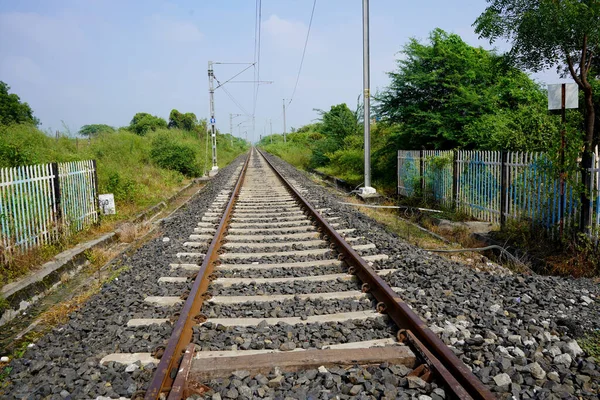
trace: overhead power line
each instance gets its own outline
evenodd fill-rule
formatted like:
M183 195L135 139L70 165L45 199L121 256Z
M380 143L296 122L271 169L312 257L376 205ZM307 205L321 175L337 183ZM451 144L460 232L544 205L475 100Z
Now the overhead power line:
M253 66L254 66L254 64L250 64L247 68L243 69L243 70L226 81L222 83L218 82L218 80L216 81L220 84L215 88L215 90L221 87L227 83L231 81Z
M292 103L298 84L302 69L306 51L309 38L315 10L317 0L314 0L310 18L308 29L303 50L300 64L294 88L288 104L289 105Z

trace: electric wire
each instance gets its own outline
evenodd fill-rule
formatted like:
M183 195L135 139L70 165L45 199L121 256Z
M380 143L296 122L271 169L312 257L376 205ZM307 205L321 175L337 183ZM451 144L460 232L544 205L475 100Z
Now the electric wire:
M299 68L295 84L292 94L288 103L288 107L292 103L298 84L302 69L306 51L309 38L315 10L316 6L317 0L314 0L310 18L309 24L305 41Z
M215 75L213 74L214 79L216 80L219 86L217 87L221 88L234 103L246 116L247 116L251 115L245 109L233 96L223 85L226 83L221 83Z
M244 69L240 72L229 79L222 83L221 83L217 81L219 84L215 89L215 90L219 88L228 83L240 75L247 70L251 68L254 64L250 64L247 68Z

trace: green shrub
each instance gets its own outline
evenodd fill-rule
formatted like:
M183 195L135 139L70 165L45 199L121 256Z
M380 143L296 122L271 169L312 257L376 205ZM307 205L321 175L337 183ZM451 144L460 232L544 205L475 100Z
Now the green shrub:
M120 173L115 171L108 176L108 181L106 185L106 191L114 194L116 200L121 200L125 201L130 202L134 201L135 197L136 189L136 184L134 180L130 178L124 176Z
M159 167L180 172L185 175L191 177L200 175L200 170L196 158L195 152L193 148L184 144L178 143L166 135L159 135L152 140L152 148L150 154L151 160Z

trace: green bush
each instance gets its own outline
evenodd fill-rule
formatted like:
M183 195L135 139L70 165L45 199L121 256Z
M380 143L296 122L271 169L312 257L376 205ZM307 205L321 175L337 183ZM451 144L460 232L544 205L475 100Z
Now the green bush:
M121 173L115 171L108 176L108 181L106 185L106 191L114 194L116 200L121 200L129 202L133 202L135 198L136 188L136 184L134 180L128 177L123 176Z
M150 154L152 161L159 167L179 172L187 176L192 177L200 175L200 169L197 162L195 152L193 148L184 144L177 143L167 135L159 135L152 140L152 148Z

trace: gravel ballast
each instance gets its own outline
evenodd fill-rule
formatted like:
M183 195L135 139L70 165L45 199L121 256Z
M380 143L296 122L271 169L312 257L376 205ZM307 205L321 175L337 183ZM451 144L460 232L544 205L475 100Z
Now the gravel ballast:
M593 280L538 276L527 276L502 270L492 273L475 271L468 267L425 251L403 241L370 218L347 206L338 203L342 201L328 190L311 182L307 176L276 157L268 156L287 178L309 190L307 195L313 206L330 208L343 218L335 221L357 230L353 235L366 237L378 246L378 252L389 255L391 260L378 263L377 267L398 268L397 272L385 277L390 284L400 288L400 295L454 351L480 379L502 398L597 398L600 388L600 365L584 354L576 341L586 333L600 329L600 287Z
M71 315L68 323L55 329L40 339L24 353L23 357L10 362L9 366L8 385L0 390L0 399L63 399L69 397L73 399L95 398L101 396L116 398L123 396L128 398L147 383L152 375L153 365L132 367L110 363L105 366L100 365L100 359L109 353L137 351L146 352L152 351L158 345L163 345L170 336L172 328L169 323L133 328L126 326L128 319L144 317L164 318L169 311L147 304L143 299L148 296L179 295L192 283L180 284L157 284L158 278L165 276L187 276L189 272L171 271L169 265L180 261L176 257L177 252L190 252L189 248L183 246L215 198L230 183L230 178L246 157L241 156L225 168L182 208L160 223L160 235L141 246L132 256L124 256L116 261L129 268L112 281L104 285L99 293L93 296L82 308Z

